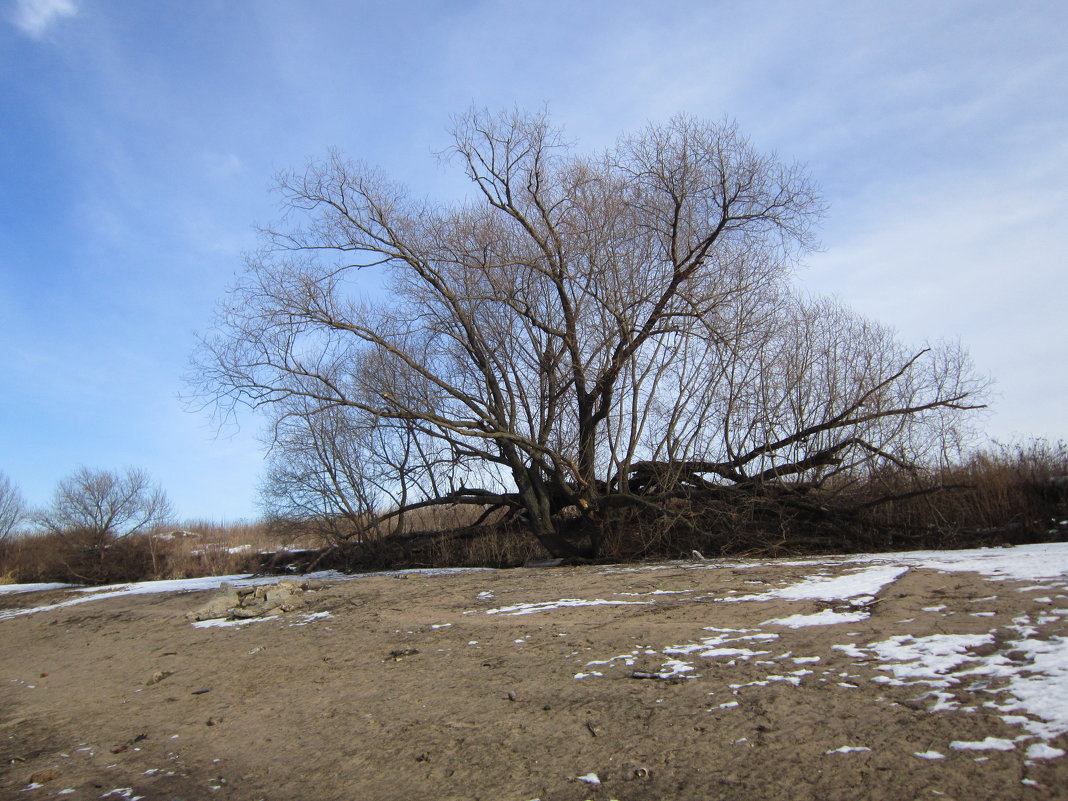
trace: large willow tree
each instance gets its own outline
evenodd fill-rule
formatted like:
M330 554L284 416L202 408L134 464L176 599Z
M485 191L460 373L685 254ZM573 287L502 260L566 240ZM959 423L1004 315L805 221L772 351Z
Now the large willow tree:
M958 345L904 349L890 332L826 300L805 298L790 286L791 269L806 250L823 207L805 171L756 152L734 127L681 117L648 127L600 155L575 154L544 117L472 111L456 120L452 153L476 189L468 202L438 205L419 199L374 169L333 156L301 173L281 176L287 223L264 232L266 242L222 307L215 331L205 341L197 373L200 388L224 410L243 404L266 410L274 422L269 494L276 509L363 528L381 516L435 504L474 504L517 511L549 551L560 556L578 551L575 519L596 520L615 507L654 507L735 487L813 485L891 462L904 467L928 464L959 434L963 411L977 407L981 386ZM387 290L367 299L366 272L382 273Z

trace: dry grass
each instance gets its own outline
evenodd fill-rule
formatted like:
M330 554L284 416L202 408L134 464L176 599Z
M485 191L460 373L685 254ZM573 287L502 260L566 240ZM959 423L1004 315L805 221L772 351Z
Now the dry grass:
M1036 440L1022 445L998 445L972 456L966 463L946 469L933 476L916 478L899 472L880 477L864 490L873 498L881 494L900 495L901 499L869 507L863 517L865 525L874 530L900 532L904 537L921 538L937 535L948 545L968 545L977 540L988 540L990 544L1060 540L1068 536L1068 527L1063 524L1068 516L1068 444Z
M27 536L0 543L0 576L5 583L57 581L96 584L140 580L171 579L253 572L259 568L263 553L312 547L314 543L293 539L283 542L263 523L225 523L203 520L191 520L177 526L163 528L155 532L119 538L98 536L78 531Z
M1026 445L994 447L959 465L934 474L919 475L896 469L874 474L866 482L808 492L727 493L713 501L681 502L651 514L628 509L587 525L599 557L616 561L687 556L695 549L707 556L800 554L804 553L979 546L1068 539L1068 445L1037 440ZM264 563L263 554L317 548L332 542L317 529L294 522L221 523L208 520L193 520L149 534L102 540L84 532L28 536L0 542L0 583L50 581L100 583L256 572ZM431 507L406 514L361 541L350 540L330 558L329 565L361 569L443 566L511 567L548 556L536 539L520 527L492 521L473 528L483 509L474 506Z

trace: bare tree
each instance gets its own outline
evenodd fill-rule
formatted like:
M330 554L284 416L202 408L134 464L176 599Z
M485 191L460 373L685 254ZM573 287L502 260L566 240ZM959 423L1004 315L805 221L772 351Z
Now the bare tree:
M26 516L26 507L24 498L18 486L5 474L0 471L0 542L13 535Z
M165 522L172 510L165 493L142 469L130 468L123 473L81 467L58 483L50 506L37 514L37 522L48 531L55 533L76 532L101 545L113 538L142 532Z
M288 206L287 227L264 230L265 246L222 307L215 333L205 340L196 378L200 391L225 412L242 403L275 411L274 446L281 454L320 457L286 437L292 425L333 442L339 421L363 443L359 455L340 460L377 490L361 494L362 510L385 515L430 504L467 503L517 510L549 551L564 556L582 548L562 518L595 520L618 506L652 506L717 488L826 479L881 462L922 465L961 424L961 412L977 407L982 387L956 345L903 349L889 332L826 301L801 299L790 287L791 268L808 247L823 205L804 171L757 152L731 124L707 124L683 116L644 130L598 156L573 155L544 117L471 111L455 120L453 154L476 188L474 200L449 208L414 199L378 172L336 156L279 181ZM382 271L390 281L388 301L359 300L364 270Z

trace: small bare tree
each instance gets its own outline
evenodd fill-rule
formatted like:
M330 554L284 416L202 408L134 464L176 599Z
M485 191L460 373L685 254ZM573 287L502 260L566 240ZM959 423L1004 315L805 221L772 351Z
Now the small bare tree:
M0 471L0 542L12 536L16 531L18 526L26 519L26 507L24 498L18 486L5 474Z
M113 538L142 532L163 524L172 513L171 505L162 489L141 469L129 468L123 473L82 467L58 483L50 506L37 514L37 522L48 531L54 533L79 533L101 547Z
M649 127L598 156L574 155L542 116L469 112L456 120L452 153L472 180L476 199L450 209L415 199L375 170L337 157L280 179L288 207L287 226L264 231L265 246L222 308L215 334L206 338L195 380L204 396L228 413L239 403L274 411L275 485L290 499L318 494L318 503L390 516L421 506L461 502L517 512L551 553L568 556L589 547L573 535L575 518L596 522L616 507L659 508L676 498L698 498L726 487L780 486L852 475L880 462L916 466L937 458L943 443L963 429L962 412L978 407L983 388L958 345L904 349L887 330L826 301L802 299L789 285L792 266L809 245L822 205L805 171L757 152L731 124L707 124L685 117ZM360 273L383 270L390 281L388 301L360 300Z

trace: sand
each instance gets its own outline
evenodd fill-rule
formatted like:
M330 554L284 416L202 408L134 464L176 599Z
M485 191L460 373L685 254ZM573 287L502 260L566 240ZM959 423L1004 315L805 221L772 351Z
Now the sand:
M124 595L0 619L0 799L344 799L628 800L651 799L1051 799L1068 797L1068 745L1055 709L1065 684L1055 673L1068 617L1064 577L1036 582L911 564L896 571L848 561L681 563L638 567L574 567L393 575L311 581L303 609L242 625L195 627L185 615L213 597L213 591ZM0 611L48 605L73 597L70 588L0 595ZM857 586L807 594L794 589L845 576ZM926 663L902 661L909 647L926 651Z

